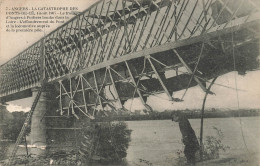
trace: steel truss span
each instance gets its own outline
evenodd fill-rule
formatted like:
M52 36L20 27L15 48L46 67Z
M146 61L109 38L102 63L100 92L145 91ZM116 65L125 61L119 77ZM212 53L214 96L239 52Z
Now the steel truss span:
M217 75L221 75L233 70L233 55L236 55L236 70L241 74L258 67L256 58L259 54L259 26L260 6L258 0L124 0L104 0L96 3L64 24L0 67L0 94L1 100L6 101L12 100L14 95L40 85L41 81L46 80L57 88L57 97L60 101L60 111L62 115L66 111L77 116L74 112L80 112L91 118L95 115L95 111L102 109L125 109L123 105L130 98L139 97L148 110L152 109L146 104L147 96L162 92L167 94L169 100L179 101L183 99L172 98L172 92L198 85L206 92L206 82ZM168 76L167 71L174 71L174 75Z

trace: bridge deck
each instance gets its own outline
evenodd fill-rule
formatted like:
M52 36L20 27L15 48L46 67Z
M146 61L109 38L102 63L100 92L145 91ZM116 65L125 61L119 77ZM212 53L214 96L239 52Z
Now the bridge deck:
M103 0L96 3L89 8L58 28L0 67L0 97L4 98L17 93L40 85L40 81L45 78L50 82L55 82L100 69L115 64L136 58L158 53L196 43L207 42L211 39L215 40L228 34L245 29L244 36L235 38L235 44L240 44L247 40L254 40L258 38L259 30L259 3L255 0L196 0L192 1L186 0L181 1L171 0L156 0L152 1L146 0L113 0L107 1Z

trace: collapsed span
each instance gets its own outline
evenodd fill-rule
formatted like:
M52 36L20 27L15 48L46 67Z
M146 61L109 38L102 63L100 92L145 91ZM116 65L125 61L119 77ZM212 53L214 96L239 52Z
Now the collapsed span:
M0 67L0 93L1 101L8 101L31 96L30 89L39 86L43 79L57 88L55 94L59 102L59 109L62 114L66 112L73 114L81 113L92 118L96 110L124 108L124 104L128 99L139 97L144 105L146 105L147 97L159 93L166 93L170 101L179 101L171 96L176 91L198 85L206 92L206 82L215 77L234 70L234 56L235 60L235 69L238 73L244 75L246 71L258 68L259 44L259 3L254 0L208 0L204 1L157 0L152 1L144 0L112 0L98 2L46 36L18 55Z

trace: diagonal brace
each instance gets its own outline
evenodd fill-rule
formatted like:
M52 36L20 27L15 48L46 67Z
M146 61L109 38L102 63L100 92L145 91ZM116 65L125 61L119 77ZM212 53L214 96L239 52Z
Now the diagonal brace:
M150 55L146 56L146 57L148 60L152 68L155 73L156 76L164 90L168 97L170 101L173 101L174 100L172 96L165 85L158 72L152 62L151 63Z
M177 49L173 49L174 52L177 56L181 62L187 70L189 74L193 74L192 70L190 68L187 64L179 54L176 50ZM204 92L207 92L207 90L206 88L196 76L194 74L194 79L198 84ZM210 91L211 92L208 92L210 94L214 94L214 93Z
M142 103L143 103L144 106L146 104L144 99L141 93L135 80L130 69L129 65L127 61L125 61L125 63L127 67L129 74L133 82L134 86L135 87L140 98Z
M116 88L114 80L112 76L111 69L110 68L112 67L108 66L107 65L107 70L108 70L112 85L114 89L120 105L120 108L124 108L123 104L121 102L120 97L118 93L117 88Z

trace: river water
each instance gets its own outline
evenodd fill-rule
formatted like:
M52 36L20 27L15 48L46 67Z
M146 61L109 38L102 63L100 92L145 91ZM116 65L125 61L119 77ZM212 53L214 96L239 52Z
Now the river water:
M131 137L131 141L129 147L127 151L127 155L126 160L129 165L148 165L145 163L140 161L140 159L154 165L173 165L177 156L176 154L177 150L181 150L184 148L181 139L181 134L179 130L178 123L173 122L170 120L147 120L143 121L127 121L128 127L132 130ZM260 152L260 140L259 142L260 134L260 117L244 117L240 118L213 118L204 120L204 140L206 136L217 136L216 132L212 127L216 127L223 132L224 136L222 143L230 147L227 151L220 154L220 157L224 157L244 154L250 152ZM190 122L198 138L200 129L200 119L189 119ZM25 154L25 148L19 148L18 154Z
M173 122L170 120L153 120L149 121L127 121L129 128L133 130L131 136L131 142L128 151L127 159L130 165L140 165L140 159L148 161L154 165L172 165L176 156L176 150L184 148L181 139L181 134L179 130L178 123ZM240 122L240 118L212 118L204 120L204 140L206 136L217 136L215 129L212 127L216 127L222 131L224 135L223 144L231 147L227 151L220 154L220 157L224 157L246 153L249 151L252 152L260 152L259 148L260 142L260 117L242 117ZM189 119L190 122L198 138L200 132L200 119ZM244 135L245 144L243 140L243 135ZM241 132L241 125L242 129L243 132Z

